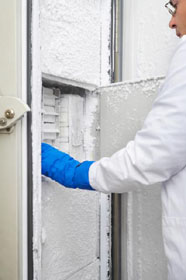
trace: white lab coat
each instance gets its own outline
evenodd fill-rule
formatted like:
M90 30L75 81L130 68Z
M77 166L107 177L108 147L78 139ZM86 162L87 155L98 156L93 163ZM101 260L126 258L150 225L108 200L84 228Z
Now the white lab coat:
M137 132L134 141L130 141L126 147L116 153L111 157L107 158L103 158L91 165L89 172L89 178L91 186L97 190L106 193L121 193L134 190L142 185L151 186L156 183L162 183L162 202L163 212L162 216L165 252L168 260L168 280L186 280L186 36L183 36L180 41L173 57L164 83L160 90L151 110L147 117L141 130Z

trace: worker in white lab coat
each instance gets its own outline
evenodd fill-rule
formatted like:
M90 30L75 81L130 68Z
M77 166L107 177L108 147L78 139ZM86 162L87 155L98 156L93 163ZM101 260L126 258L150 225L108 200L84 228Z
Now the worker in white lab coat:
M68 187L95 190L106 193L122 193L134 190L139 189L141 185L151 186L156 183L162 183L162 203L163 211L162 215L163 223L164 247L168 262L168 280L186 280L186 35L186 0L173 0L166 5L172 16L169 26L176 30L176 34L180 37L180 41L174 54L164 83L153 105L152 109L148 115L141 130L137 132L134 140L129 142L127 146L110 157L106 158L102 158L98 161L94 162L87 161L80 163L64 153L57 150L51 146L43 143L42 146L42 174L51 178Z

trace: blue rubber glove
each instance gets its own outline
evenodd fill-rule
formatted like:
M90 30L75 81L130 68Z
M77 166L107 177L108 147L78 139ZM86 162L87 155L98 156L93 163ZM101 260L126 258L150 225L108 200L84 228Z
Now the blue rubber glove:
M77 188L91 190L95 190L90 186L88 174L89 173L89 169L93 161L85 161L81 163L80 162L75 160L67 154L60 151L56 149L50 145L45 143L42 143L42 174L50 178L67 187L72 188Z

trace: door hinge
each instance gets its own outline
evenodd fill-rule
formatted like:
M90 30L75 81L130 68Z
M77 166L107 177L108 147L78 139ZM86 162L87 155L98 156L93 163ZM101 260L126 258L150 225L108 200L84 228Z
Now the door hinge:
M8 134L12 133L16 124L19 119L21 119L26 112L30 111L30 109L28 105L24 103L21 99L15 97L7 96L0 96L0 134Z

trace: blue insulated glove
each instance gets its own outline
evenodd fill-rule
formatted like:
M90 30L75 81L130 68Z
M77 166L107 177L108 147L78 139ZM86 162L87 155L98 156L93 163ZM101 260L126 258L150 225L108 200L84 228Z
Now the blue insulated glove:
M82 189L93 190L94 189L90 186L88 174L89 173L89 169L93 161L85 161L81 163L80 162L75 160L70 156L67 154L56 149L50 145L45 143L42 143L42 174L50 178L67 187L72 188L78 188Z

